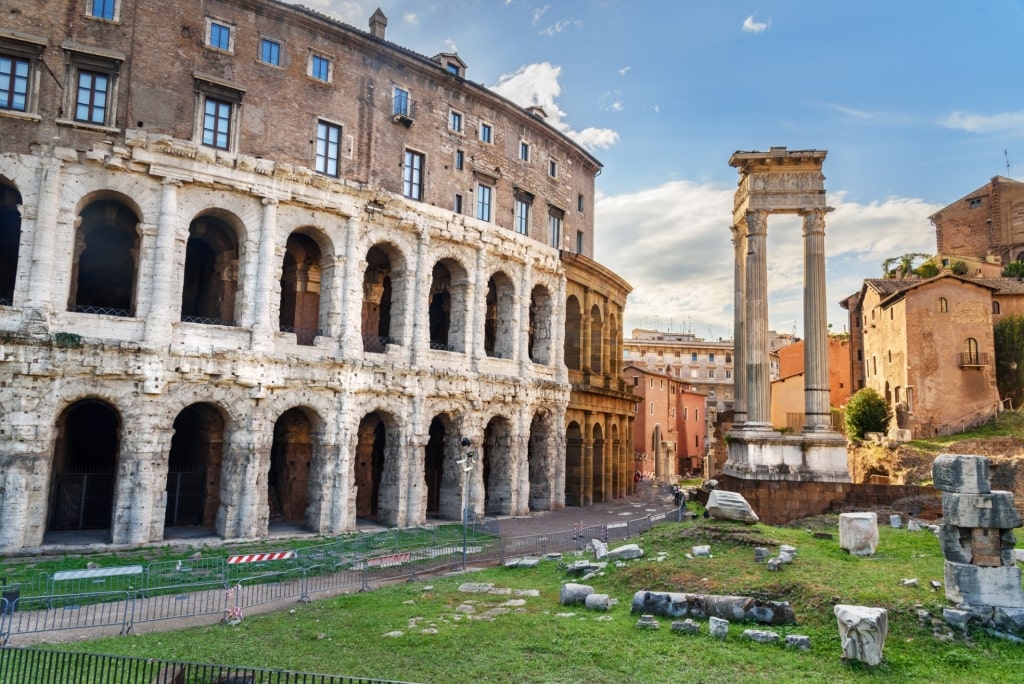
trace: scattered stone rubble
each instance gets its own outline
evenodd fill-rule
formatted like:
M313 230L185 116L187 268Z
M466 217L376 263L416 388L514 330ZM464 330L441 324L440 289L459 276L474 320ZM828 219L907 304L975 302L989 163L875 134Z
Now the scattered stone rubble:
M759 518L750 505L741 494L716 489L711 492L705 509L712 518L727 520L733 520L751 524L758 522Z
M631 605L631 612L677 618L710 617L757 622L762 624L783 625L796 623L795 613L789 603L756 599L751 597L657 592L642 590L635 593Z

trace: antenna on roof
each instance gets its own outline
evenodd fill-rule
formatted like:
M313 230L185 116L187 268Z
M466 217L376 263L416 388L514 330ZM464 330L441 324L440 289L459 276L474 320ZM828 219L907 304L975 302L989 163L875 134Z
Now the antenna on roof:
M1012 165L1008 158L1008 150L1004 147L1004 156L1006 169L1008 178L1010 175L1010 169Z

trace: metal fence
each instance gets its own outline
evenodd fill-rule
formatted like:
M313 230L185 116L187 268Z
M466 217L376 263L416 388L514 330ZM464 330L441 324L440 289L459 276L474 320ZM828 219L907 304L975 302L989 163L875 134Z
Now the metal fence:
M0 601L0 646L14 641L18 635L71 629L118 628L121 634L131 633L135 624L203 615L241 618L249 608L288 599L307 601L323 591L364 590L392 581L462 567L468 557L474 563L504 563L517 558L585 549L591 538L608 543L638 536L666 518L665 513L634 520L531 536L499 538L494 520L468 527L464 543L462 526L429 529L397 530L346 538L292 552L279 560L258 560L275 554L250 554L253 562L233 563L231 557L152 562L148 564L41 574L34 582L6 587Z
M392 680L387 680L246 667L206 664L155 659L19 648L0 648L0 684L111 684L342 684L403 684Z

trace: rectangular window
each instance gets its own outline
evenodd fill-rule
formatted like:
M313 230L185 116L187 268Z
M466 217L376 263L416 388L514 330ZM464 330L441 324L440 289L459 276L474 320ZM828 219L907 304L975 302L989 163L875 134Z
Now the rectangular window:
M113 20L115 15L115 0L91 0L91 16L102 19Z
M710 363L714 363L715 361L715 354L713 353L709 353L708 356L708 362Z
M634 382L633 383L634 386L638 386L639 384L639 376L634 376L633 379Z
M107 100L109 89L109 76L106 74L82 70L78 72L78 79L75 108L75 120L99 125L106 124Z
M417 200L422 200L423 181L424 155L407 149L405 152L403 178L403 193L406 197Z
M654 386L654 378L650 378L649 381L649 386L652 390Z
M577 231L576 236L576 254L582 254L584 250L584 233L581 231Z
M455 160L454 165L456 170L462 170L464 167L464 150L456 150L455 156Z
M277 42L269 39L263 38L260 43L260 61L266 64L277 66L281 66L280 55L281 45Z
M732 371L726 368L725 373L725 379L731 379L732 377Z
M463 196L460 194L456 194L454 200L454 212L459 214L463 213Z
M676 409L674 406L671 410L671 417L674 418L676 417Z
M339 170L341 127L331 123L319 121L317 129L315 168L317 172L334 177L339 176Z
M208 96L205 101L203 123L203 144L220 149L228 150L230 146L230 128L232 112L232 107L231 103L213 98Z
M329 82L330 78L330 61L328 58L314 54L311 59L310 66L310 75L311 77L324 82Z
M553 177L557 177L557 162L553 159L549 159L549 166L548 173L549 171L549 176Z
M486 143L492 143L493 139L493 132L491 124L481 123L479 130L479 139Z
M579 194L577 200L577 208L580 213L584 212L585 204L584 195Z
M716 371L714 368L710 368L709 370L708 368L708 378L713 380L716 376Z
M225 51L229 51L231 47L231 30L229 26L214 21L210 21L208 46Z
M0 55L0 109L4 109L23 112L27 111L29 72L30 63L28 60Z
M688 407L683 407L683 418L685 421L688 417Z
M529 231L529 219L530 203L523 199L515 198L515 229L517 233L524 235L528 235Z
M485 221L491 221L492 188L486 185L478 184L477 189L477 207L476 218Z
M653 415L655 414L655 404L652 400L652 402L650 402L650 414Z
M549 245L557 249L561 249L562 216L551 214L549 217Z
M463 129L463 116L461 113L454 111L450 111L449 120L449 127L452 131L461 133Z
M393 115L409 116L410 108L410 101L409 92L403 88L395 87L393 91Z
M691 353L691 362L697 362L698 360L698 355L696 352L692 352L694 353Z
M521 160L526 161L530 161L530 145L526 142L521 142L519 155Z

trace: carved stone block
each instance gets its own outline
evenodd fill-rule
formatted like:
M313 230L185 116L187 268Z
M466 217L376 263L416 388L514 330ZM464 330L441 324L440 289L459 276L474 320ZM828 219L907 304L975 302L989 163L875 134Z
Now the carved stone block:
M954 454L942 454L934 460L932 470L934 488L944 492L956 492L968 494L982 494L991 492L988 459L981 456Z

